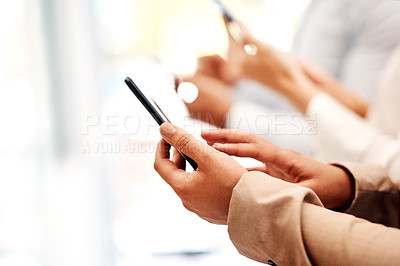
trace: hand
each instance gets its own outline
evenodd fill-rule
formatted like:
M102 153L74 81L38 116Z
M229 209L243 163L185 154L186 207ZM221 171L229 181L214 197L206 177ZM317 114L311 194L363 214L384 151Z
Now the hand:
M181 199L184 206L189 210L195 213L203 219L216 224L226 224L232 191L241 177L247 170L241 166L234 160L225 154L219 152L207 145L202 143L185 131L171 124L165 123L160 127L160 131L163 138L159 143L157 147L156 156L154 165L155 169L160 175L173 189ZM175 151L172 162L169 158L171 145L193 159L198 163L198 170L191 173L186 172L184 169L185 162L178 152Z
M234 81L233 80L232 75L230 72L229 64L222 58L218 55L212 55L210 56L206 56L198 58L197 70L196 73L200 73L207 76L215 79L230 86L234 85Z
M315 64L299 59L298 61L302 68L304 73L313 83L317 87L321 90L329 94L348 108L357 114L362 117L366 117L369 109L369 103L364 99L358 95L352 93L335 78Z
M231 93L230 85L227 84L209 75L206 75L201 72L197 71L194 76L185 79L185 81L191 82L197 86L198 90L198 97L193 103L185 103L191 116L192 117L213 125L219 127L224 127L227 115L233 102Z
M240 21L236 20L230 23L225 16L224 18L225 24L228 35L229 44L227 54L227 65L225 73L226 80L230 83L236 83L239 79L244 77L243 72L242 66L243 62L249 55L246 51L245 47L246 41L255 40L255 39L247 28ZM235 38L231 36L235 34ZM251 42L247 42L248 45Z
M219 130L217 131L202 132L202 136L207 142L210 145L216 149L229 155L241 157L250 157L262 162L264 166L255 168L247 169L249 171L262 171L274 177L310 188L316 193L327 208L344 208L350 205L354 196L354 179L344 170L335 166L322 163L295 151L282 149L263 138L255 135L227 130Z
M197 72L216 79L222 82L230 85L234 85L242 75L242 71L241 67L243 60L247 55L242 44L238 44L232 37L229 33L228 35L229 39L229 44L227 54L227 60L225 60L219 56L215 55L200 57L198 60ZM246 38L253 38L248 30L240 21L234 21L240 28L242 35ZM228 33L228 21L224 17L226 26Z
M296 58L304 74L315 84L322 89L326 87L334 86L336 87L339 83L339 81L334 77L317 65L313 63L300 58Z
M239 79L243 77L243 73L242 66L244 59L248 56L244 49L244 43L239 43L233 39L229 31L229 23L225 17L224 18L225 24L228 35L229 47L228 45L227 58L226 79L231 83L236 83ZM253 37L245 26L239 21L235 21L236 25L240 28L241 37L245 39L249 39Z
M239 26L242 33L242 43L237 43L229 34L229 46L227 60L228 68L228 72L233 82L240 78L246 78L257 81L281 94L292 102L301 112L305 112L311 99L319 92L318 88L304 71L300 60L295 56L288 53L282 52L267 44L259 41L251 35L247 28L237 20L236 22ZM258 50L257 55L250 55L245 52L244 47L248 43L256 46ZM225 20L227 27L229 23Z
M232 76L237 77L246 77L257 81L269 87L278 91L286 89L283 85L295 79L295 76L303 72L300 65L295 58L286 53L280 51L265 43L258 41L240 21L229 22L226 18L224 18L227 31L229 32L230 23L235 23L240 29L241 40L239 44L229 33L229 45L227 57L227 63L231 70ZM255 55L249 55L245 52L244 45L246 44L253 44L257 47L259 52Z

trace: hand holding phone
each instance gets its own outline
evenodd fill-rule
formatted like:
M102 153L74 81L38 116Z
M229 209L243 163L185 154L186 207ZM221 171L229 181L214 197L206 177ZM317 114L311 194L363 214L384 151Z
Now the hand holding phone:
M160 127L163 123L167 122L171 123L170 122L169 120L162 111L157 104L153 101L154 105L150 103L150 102L141 91L133 81L131 78L127 77L125 80L125 82L129 88L150 114L155 120L158 124ZM196 171L198 167L198 164L192 159L186 155L179 151L179 152L192 167Z
M245 44L243 40L243 33L239 25L232 15L226 8L219 0L214 0L214 1L218 6L227 22L227 29L229 34L235 42L239 45L243 46L243 47L245 51L248 55L255 55L258 53L258 49L256 45L249 43Z

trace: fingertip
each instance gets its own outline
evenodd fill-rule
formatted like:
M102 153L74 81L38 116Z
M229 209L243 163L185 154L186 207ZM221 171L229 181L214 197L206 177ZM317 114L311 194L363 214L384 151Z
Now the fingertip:
M213 146L215 142L211 141L206 141L209 146Z
M207 140L207 138L211 135L210 131L201 131L201 137L206 140Z
M214 142L213 147L224 147L225 145L226 144L219 143L215 143Z
M217 134L221 132L223 130L219 129L213 129L211 130L202 130L201 133L202 138L204 136L208 136Z
M174 149L173 154L173 162L177 165L179 169L185 170L186 166L186 162L182 155L180 154L178 150Z
M163 139L162 139L158 142L155 155L155 160L153 165L155 170L158 172L157 169L160 162L164 159L169 159L169 157L170 145Z
M226 144L218 143L213 143L215 144L211 145L214 149L221 151L222 151L226 150L227 146Z
M167 141L162 138L158 143L157 147L160 151L166 153L164 152L168 152L169 153L171 146Z
M154 168L161 178L166 181L169 185L175 189L176 186L179 186L182 181L182 174L185 174L184 166L181 165L182 162L179 160L176 162L170 160L169 157L169 151L163 154L158 149L156 156L156 158L154 164ZM159 147L164 145L161 140L159 146Z
M168 138L172 137L176 132L176 130L175 126L170 123L162 123L160 127L160 132L163 138L165 137Z

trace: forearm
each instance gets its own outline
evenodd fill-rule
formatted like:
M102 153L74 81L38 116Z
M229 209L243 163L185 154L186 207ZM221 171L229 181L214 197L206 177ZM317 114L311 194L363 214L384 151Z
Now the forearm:
M388 175L384 168L377 164L344 163L334 165L347 170L347 172L351 174L355 182L355 195L353 201L346 211L346 213L354 215L372 222L388 226L399 228L399 192L400 186L395 184Z
M249 172L244 175L235 188L231 200L228 219L228 228L231 239L240 253L252 259L265 263L270 259L279 265L374 265L378 264L387 265L400 265L400 258L398 254L400 239L400 231L380 225L374 224L347 214L337 213L323 208L318 198L311 190L279 180L258 172ZM390 212L397 212L399 208L395 208Z
M334 82L327 84L315 84L305 79L300 79L289 82L282 83L281 88L277 91L280 91L297 109L303 113L305 113L307 109L308 105L314 96L320 92L324 92L328 94L350 110L362 117L364 117L368 114L369 104L365 100L351 92L345 88L338 82Z
M353 216L334 212L308 203L304 203L301 218L303 240L311 261L316 265L400 265L400 256L398 252L400 248L400 231L397 229L389 228L382 225L371 223Z
M315 150L313 156L324 161L350 161L366 163L378 163L384 167L389 173L392 180L400 183L400 140L395 135L389 134L384 134L375 126L371 124L369 120L364 119L352 112L327 94L321 93L314 97L310 103L307 111L307 115L314 116L316 115L318 128L316 139L316 147L320 147Z
M298 110L304 114L307 110L308 106L310 102L313 98L315 96L320 92L316 86L310 82L304 79L300 80L296 80L283 82L282 89L277 89L278 93L279 92L291 102Z
M228 219L228 229L231 240L239 252L243 255L251 259L264 263L271 259L278 265L313 265L309 259L302 240L301 224L300 226L302 202L306 197L308 202L322 205L319 200L311 190L273 178L265 174L258 172L250 172L242 176L235 188L233 194L230 204Z
M339 102L355 113L362 117L366 117L369 109L369 103L359 96L355 94L346 88L337 81L333 79L330 83L321 85L319 88L330 95L334 98Z

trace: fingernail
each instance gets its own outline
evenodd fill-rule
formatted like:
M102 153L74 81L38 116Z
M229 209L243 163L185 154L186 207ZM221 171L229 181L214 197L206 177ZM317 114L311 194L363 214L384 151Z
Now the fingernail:
M211 146L216 148L220 147L223 147L225 145L220 143L219 143L215 143Z
M173 135L174 133L175 135L176 129L170 124L162 124L160 128L161 135L167 137L169 137Z

